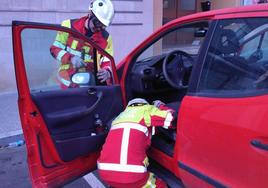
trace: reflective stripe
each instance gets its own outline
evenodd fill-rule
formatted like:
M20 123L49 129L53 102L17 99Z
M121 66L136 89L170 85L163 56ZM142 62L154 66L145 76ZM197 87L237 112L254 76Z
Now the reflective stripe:
M69 47L67 47L67 51L74 55L81 57L81 52L73 49Z
M70 68L70 64L63 64L65 65L61 65L59 69L59 71L68 70Z
M71 28L71 20L69 18L68 20L64 20L61 24L61 25L66 27Z
M81 47L85 50L85 53L89 53L90 49L90 47L86 45L91 45L89 43L85 43L86 46Z
M84 60L90 62L88 61L92 60L92 63L93 61L90 55L86 54L85 55Z
M104 170L108 170L121 172L125 172L142 173L147 172L147 168L141 165L132 165L122 164L106 163L98 163L97 166L98 164L98 169Z
M145 124L147 127L151 127L151 116L149 112L145 110L144 112L144 116L143 114Z
M143 161L144 166L147 167L149 166L149 160L147 156L146 156L144 160Z
M156 188L156 179L153 173L150 173L150 175L146 183L142 188Z
M108 58L104 56L104 58L103 56L100 60L100 64L99 62L100 67L107 69L109 69L109 70L112 74L112 70L110 64L111 63L107 64L107 62L110 62L110 58L109 60ZM107 65L105 65L106 62Z
M86 72L86 68L84 67L80 67L82 68L78 68L77 72Z
M81 57L82 55L83 54L79 51L73 49L69 47L67 47L67 51L73 55L75 55ZM88 61L92 60L93 62L91 55L87 54L85 54L84 60L87 61Z
M71 82L62 78L60 75L57 75L57 77L61 83L68 87L71 85Z
M57 58L60 62L62 58L67 52L63 50L62 50L58 53Z
M103 57L102 57L100 61L102 62L106 62L111 60L105 56Z
M124 129L121 143L120 160L120 165L127 166L134 166L132 165L127 165L128 153L129 140L130 132L131 129L134 129L144 133L147 137L148 135L148 128L137 123L120 123L112 125L111 130L120 129ZM143 165L142 167L146 169ZM136 166L140 166L138 165L133 165ZM131 171L127 171L125 172L129 172Z
M110 34L107 40L107 47L106 45L105 51L108 52L112 57L114 54L113 49L112 38Z
M77 40L73 40L71 46L72 49L76 49L78 44L78 41Z
M148 135L148 128L137 123L120 123L112 125L111 130L123 128L129 128L137 130L143 132L147 137Z
M62 44L62 43L58 41L54 41L53 45L62 49L65 49L66 46Z
M127 164L128 152L129 139L130 133L130 127L125 127L123 133L123 135L121 145L120 161L120 164L124 164L123 165Z
M173 118L172 114L173 113L169 112L166 117L165 121L164 122L164 126L162 127L167 128L170 126L170 125Z

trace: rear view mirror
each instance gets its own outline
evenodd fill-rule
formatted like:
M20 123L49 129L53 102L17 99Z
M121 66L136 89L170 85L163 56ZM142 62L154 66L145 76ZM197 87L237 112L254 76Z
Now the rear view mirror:
M196 32L195 30L194 36L197 37L205 37L207 30L208 29L203 28L199 28Z

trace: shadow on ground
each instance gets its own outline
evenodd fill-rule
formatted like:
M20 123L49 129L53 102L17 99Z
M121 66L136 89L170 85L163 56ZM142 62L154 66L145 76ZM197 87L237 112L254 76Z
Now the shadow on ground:
M31 187L31 185L28 172L26 154L26 149L24 144L23 146L10 148L1 148L0 151L0 180L1 184L0 187L5 188L12 188L14 187L27 188ZM13 138L9 138L1 139L0 141L0 145L2 146L14 141L24 138L21 136L17 136Z
M32 187L29 175L27 163L26 148L25 144L19 147L3 148L0 147L0 187L3 188L28 188ZM92 187L82 178L80 178L75 181L69 184L64 186L64 188L88 188ZM22 135L17 135L19 136L16 136L0 139L0 146L4 146L12 142L13 142L24 139Z

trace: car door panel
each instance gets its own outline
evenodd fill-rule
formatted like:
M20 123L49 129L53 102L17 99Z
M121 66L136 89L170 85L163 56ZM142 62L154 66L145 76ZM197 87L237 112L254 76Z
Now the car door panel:
M85 125L85 122L94 122L94 115L99 114L100 118L104 124L109 121L111 117L112 117L122 109L122 100L120 86L119 85L115 86L97 86L93 88L96 90L96 94L89 94L89 92L93 87L89 88L82 88L67 90L62 90L46 92L34 93L31 94L32 97L40 111L44 115L44 119L46 123L51 134L56 135L65 132L91 130L93 129L93 125L89 123ZM79 118L79 122L74 122L75 124L71 123ZM53 104L53 109L51 109L51 104ZM111 97L114 100L110 101ZM108 102L108 106L106 102Z
M61 159L64 161L70 161L80 156L82 156L94 151L98 151L104 142L108 132L92 136L91 136L95 131L95 115L98 115L104 125L108 126L107 123L122 111L122 99L120 86L96 86L96 87L72 89L73 90L64 90L34 93L31 95L37 107L42 115L54 142ZM114 100L107 105L108 98L113 98ZM51 109L51 104L53 104L53 109Z

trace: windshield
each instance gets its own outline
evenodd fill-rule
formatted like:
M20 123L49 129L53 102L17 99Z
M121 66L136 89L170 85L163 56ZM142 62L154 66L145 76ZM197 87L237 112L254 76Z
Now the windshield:
M158 56L164 54L166 54L174 50L180 50L185 52L188 54L195 56L197 55L202 44L204 40L206 33L208 29L208 22L199 22L197 23L184 25L171 30L167 32L163 35L155 42L151 45L138 57L138 61L153 57L154 56Z

